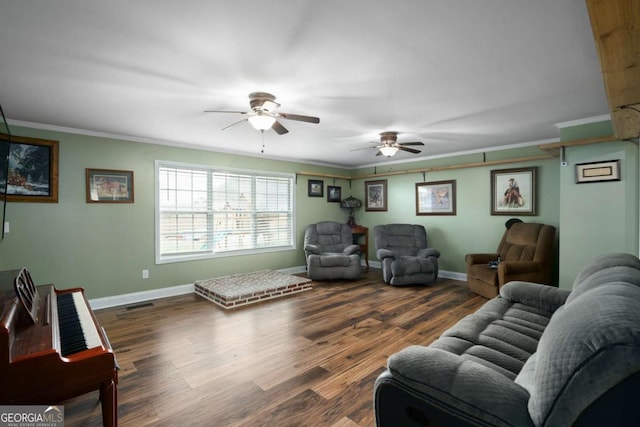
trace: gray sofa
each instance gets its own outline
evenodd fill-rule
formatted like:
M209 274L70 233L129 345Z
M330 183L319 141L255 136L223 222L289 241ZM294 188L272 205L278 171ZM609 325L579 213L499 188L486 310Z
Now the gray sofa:
M474 425L497 426L563 426L640 425L640 259L630 254L609 254L594 259L578 274L571 291L529 282L511 282L502 287L499 296L489 301L475 313L462 319L429 346L410 346L391 356L388 361L388 369L379 376L374 385L374 405L377 426L455 426Z
M348 225L332 221L324 221L316 224L311 224L305 229L304 244L307 272L308 277L315 280L356 279L361 276L360 255L360 245L354 244L351 229Z

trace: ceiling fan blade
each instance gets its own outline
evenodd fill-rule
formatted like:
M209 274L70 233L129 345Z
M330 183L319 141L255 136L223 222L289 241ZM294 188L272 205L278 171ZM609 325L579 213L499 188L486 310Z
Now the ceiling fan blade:
M244 111L236 111L218 110L206 110L203 112L208 113L229 113L244 114L248 114L248 112Z
M231 124L225 127L220 130L225 130L231 127L246 121L249 120L246 118L241 120L240 120Z
M276 113L276 116L283 119L299 121L311 123L316 123L316 124L320 122L320 119L316 117L300 115L285 113Z
M399 143L399 145L404 146L422 146L425 144L421 142L406 142L404 143Z
M281 123L276 120L272 126L272 129L280 135L282 135L288 133L288 131Z
M366 150L374 148L380 148L378 147L360 147L362 148L358 148L350 150L351 151L355 151Z
M408 148L401 146L396 147L400 150L406 151L415 154L422 152L419 150Z

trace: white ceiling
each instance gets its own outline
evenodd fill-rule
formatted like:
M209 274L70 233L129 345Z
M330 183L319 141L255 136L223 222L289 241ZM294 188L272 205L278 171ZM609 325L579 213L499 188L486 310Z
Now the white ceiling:
M352 150L372 146L381 131L399 131L398 142L420 140L426 144L419 155L399 152L394 161L545 140L560 136L555 124L609 113L598 59L584 0L273 0L269 1L175 0L47 0L0 0L0 102L10 123L42 125L118 135L138 140L349 167L379 164L390 159L376 155L376 149ZM256 91L272 92L282 105L279 111L320 117L320 125L282 120L290 132L281 136L270 130L264 133L265 152L261 155L262 137L246 123L220 130L246 115L203 113L206 109L249 110L248 93Z

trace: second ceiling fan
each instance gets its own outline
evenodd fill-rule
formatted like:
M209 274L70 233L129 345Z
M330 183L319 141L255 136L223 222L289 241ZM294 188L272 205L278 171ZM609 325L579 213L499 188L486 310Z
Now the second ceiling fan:
M406 151L416 155L422 151L412 148L408 148L408 146L421 146L425 145L419 141L399 143L397 141L398 132L392 131L388 131L380 133L380 143L374 147L368 147L352 150L353 151L372 148L377 148L378 150L375 156L382 156L391 157L399 151Z
M291 120L317 124L321 120L317 117L279 112L274 111L281 106L275 101L276 97L270 93L262 92L254 92L249 95L251 111L206 110L205 112L224 113L233 113L247 115L247 117L231 124L221 129L224 130L237 124L247 121L257 130L263 132L271 128L280 135L288 133L288 131L277 119Z

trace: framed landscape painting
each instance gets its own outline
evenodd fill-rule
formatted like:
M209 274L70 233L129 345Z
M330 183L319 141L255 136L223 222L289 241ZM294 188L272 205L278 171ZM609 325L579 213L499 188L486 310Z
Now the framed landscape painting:
M387 180L378 180L374 181L365 181L365 211L387 211Z
M536 167L524 168L498 170L491 170L491 215L536 215Z
M128 171L101 169L92 169L86 168L86 203L134 203L134 194L133 171Z
M7 202L41 202L58 203L58 141L47 140L15 136L11 136L8 167L7 196Z
M449 180L447 181L438 181L432 182L416 183L416 215L456 215L456 180Z

